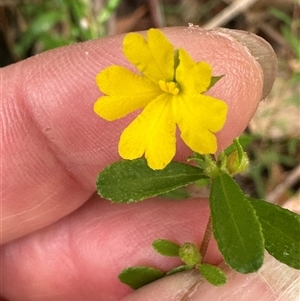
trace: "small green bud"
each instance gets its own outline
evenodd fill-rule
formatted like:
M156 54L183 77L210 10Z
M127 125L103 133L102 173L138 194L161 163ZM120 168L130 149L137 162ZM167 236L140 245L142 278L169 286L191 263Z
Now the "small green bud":
M242 172L248 169L249 165L249 159L246 153L247 152L242 152L241 158L238 151L233 151L227 158L227 168L231 176Z
M184 243L184 244L180 246L179 253L180 258L186 265L190 266L194 266L202 261L202 257L197 246L195 244L191 243Z

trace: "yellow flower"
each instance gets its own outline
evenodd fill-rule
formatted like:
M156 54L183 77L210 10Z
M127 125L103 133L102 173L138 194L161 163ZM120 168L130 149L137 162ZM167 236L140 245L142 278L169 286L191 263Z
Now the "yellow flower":
M97 85L105 95L99 98L94 105L94 111L100 116L109 121L117 120L138 109L143 109L142 113L123 131L119 143L119 153L122 158L132 160L144 155L151 169L163 169L174 157L176 150L176 125L179 127L183 141L194 151L201 154L215 153L217 149L217 141L214 134L222 128L226 120L227 106L225 102L204 94L210 86L212 75L212 68L207 62L195 62L183 48L175 50L173 45L169 42L162 32L156 29L150 29L147 33L147 40L141 34L130 33L125 36L123 43L123 51L127 59L139 70L141 74L136 74L121 66L110 66L99 73L96 78Z

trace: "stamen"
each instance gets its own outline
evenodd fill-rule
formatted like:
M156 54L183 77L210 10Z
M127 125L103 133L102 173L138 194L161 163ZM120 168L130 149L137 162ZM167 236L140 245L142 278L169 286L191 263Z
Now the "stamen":
M171 82L167 82L163 80L160 80L158 83L160 88L165 92L175 95L177 95L179 93L179 89L177 83L172 81Z

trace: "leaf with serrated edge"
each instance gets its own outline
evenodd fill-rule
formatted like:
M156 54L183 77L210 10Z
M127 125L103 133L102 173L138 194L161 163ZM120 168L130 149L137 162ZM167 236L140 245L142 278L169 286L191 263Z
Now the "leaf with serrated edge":
M161 170L153 170L149 168L145 159L138 159L129 161L127 160L114 163L104 169L98 176L96 182L98 195L114 202L134 202L169 192L178 188L195 182L203 178L207 178L199 168L187 164L176 162L172 162L163 169Z
M279 261L288 265L296 269L300 269L300 217L299 215L288 210L280 207L274 204L268 203L266 201L252 198L248 198L254 208L261 224L265 242L265 247L268 252Z
M179 256L179 250L180 246L168 240L164 239L156 239L152 244L153 247L156 252L164 256Z
M250 273L258 270L263 263L264 251L264 244L261 226L255 211L246 197L236 182L227 174L223 174L213 179L210 196L210 203L213 233L218 245L219 249L228 265L235 270L241 273Z
M198 269L201 274L207 281L216 286L220 286L225 284L227 279L225 274L219 267L208 264L202 264L198 266Z
M165 198L176 200L181 200L186 199L191 197L190 193L184 188L181 187L176 189L163 194L161 194L158 196Z
M125 269L118 275L119 279L122 283L126 284L132 288L137 289L145 285L163 277L166 274L160 270L153 268L141 266L137 266L133 267L130 267L126 269Z

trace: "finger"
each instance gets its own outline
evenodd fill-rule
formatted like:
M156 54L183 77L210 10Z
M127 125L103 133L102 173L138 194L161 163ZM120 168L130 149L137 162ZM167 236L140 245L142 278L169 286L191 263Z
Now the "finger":
M162 301L177 300L205 301L210 300L223 300L238 301L242 300L253 301L293 301L298 299L299 295L299 271L292 269L285 265L280 263L269 255L267 255L263 266L259 272L245 275L234 272L224 265L228 280L225 286L217 287L210 284L202 278L197 271L182 273L159 280L142 288L122 299L122 301L136 301L143 300L147 301L158 300Z
M189 241L200 245L208 218L209 212L206 201L197 199L180 201L174 201L163 199L152 199L142 203L113 205L106 201L100 201L96 196L70 215L49 226L3 246L1 250L2 293L8 300L21 301L27 300L44 301L83 301L90 300L105 301L109 300L118 301L132 290L118 280L118 274L126 267L137 265L147 265L167 271L180 264L178 258L167 258L155 253L151 246L154 239L163 238L171 240L180 244ZM218 264L221 260L214 241L211 241L206 260L211 263Z
M2 173L6 176L3 185L4 196L2 207L2 242L6 242L41 228L52 223L76 209L90 197L94 190L96 173L108 164L119 159L117 152L117 145L120 134L132 116L110 123L106 122L95 115L92 108L100 93L95 84L95 76L102 69L112 64L122 65L132 68L121 53L122 36L118 36L57 49L3 69L3 84L6 88L3 99L3 122L4 126L3 163ZM184 47L195 60L205 60L212 64L215 75L225 74L224 80L220 81L209 93L214 96L225 100L229 106L228 120L223 130L218 135L219 145L222 149L243 131L262 97L264 88L263 83L264 73L261 66L251 54L241 37L236 38L223 32L202 30L197 28L170 28L163 30L176 47ZM261 49L260 57L265 57L271 65L275 63L274 55L269 45L260 39L249 35L252 49ZM177 160L185 158L187 151L179 142ZM269 76L267 81L274 80Z

